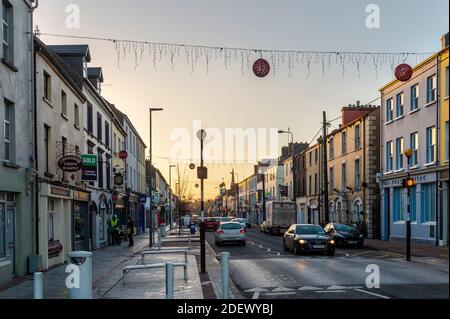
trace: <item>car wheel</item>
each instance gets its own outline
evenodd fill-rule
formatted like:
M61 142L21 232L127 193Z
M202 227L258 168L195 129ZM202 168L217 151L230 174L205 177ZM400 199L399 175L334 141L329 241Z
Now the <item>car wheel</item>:
M246 241L242 241L241 244L241 246L246 246Z
M294 244L293 254L296 255L294 256L300 255L300 249L298 248L298 244Z
M283 247L285 252L288 252L289 250L289 249L286 245L286 243L284 239L283 242Z
M335 256L335 250L334 249L329 251L328 252L328 256L332 257Z

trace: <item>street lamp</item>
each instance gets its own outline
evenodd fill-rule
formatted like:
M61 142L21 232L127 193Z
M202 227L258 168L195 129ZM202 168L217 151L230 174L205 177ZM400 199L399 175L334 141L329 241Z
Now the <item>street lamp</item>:
M407 164L408 168L407 169L407 179L403 181L403 187L407 188L407 211L406 234L406 241L407 239L406 248L406 260L409 261L411 260L411 217L410 196L411 190L415 185L415 180L411 178L409 169L410 159L411 158L413 154L413 150L412 149L408 149L405 151L405 155L408 159Z
M163 108L149 108L149 121L150 127L149 125L150 130L149 155L149 172L150 176L149 195L150 201L149 199L150 215L150 220L149 239L149 243L151 249L153 246L153 210L152 195L153 191L152 178L153 169L152 164L152 113L154 112L163 111Z
M172 201L171 197L172 193L172 183L171 185L172 179L171 174L172 168L176 168L178 166L174 165L170 165L169 168L169 204L169 214L170 230L172 230Z
M205 216L204 211L204 180L207 179L207 170L204 166L203 152L204 146L204 142L207 136L207 134L205 130L202 129L198 131L197 136L200 140L201 150L200 154L201 156L201 164L198 170L198 177L201 181L201 214L200 233L201 255L201 273L206 273L206 263L205 259L206 253L205 223L204 220Z
M236 204L237 202L236 212L238 219L240 216L239 217L240 210L240 206L239 189L239 175L233 171L232 173L231 171L231 175L236 175L237 186L236 189L237 193L237 197Z

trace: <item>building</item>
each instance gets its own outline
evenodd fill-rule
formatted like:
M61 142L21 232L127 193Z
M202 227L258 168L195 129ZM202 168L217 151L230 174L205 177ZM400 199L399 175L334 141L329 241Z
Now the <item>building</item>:
M440 232L441 232L442 244L448 246L449 230L449 187L449 151L450 147L449 142L449 35L448 33L442 37L442 49L439 55L439 60L438 71L440 87L439 98L439 117L440 139L439 147L440 159L440 174L439 178L440 182L439 188L440 192L440 215L442 219Z
M297 199L299 203L306 203L307 216L307 223L312 224L320 224L324 222L324 217L321 213L321 195L321 165L322 151L321 144L316 144L305 150L305 158L304 162L306 166L304 177L306 178L306 197ZM302 220L306 220L301 214Z
M284 175L284 166L283 162L278 160L270 162L270 165L266 169L265 177L266 201L280 201L287 198L287 194L282 194L282 187L283 189L285 184Z
M439 177L440 179L438 144L439 133L438 108L440 89L438 85L439 71L439 54L435 54L413 68L413 76L408 82L392 81L381 88L381 164L379 178L381 190L381 236L383 240L401 239L406 237L407 208L409 204L411 209L410 219L412 224L412 240L432 244L438 243L441 237L440 230L441 219L438 215L439 200ZM416 180L416 185L410 192L409 202L407 192L402 186L402 181L409 174ZM404 153L407 148L412 150L412 156L408 162Z
M84 107L83 121L84 129L84 139L83 154L92 156L92 162L96 162L97 172L89 176L83 175L82 180L88 182L86 190L91 193L87 214L83 207L75 207L75 224L80 225L75 230L76 235L75 250L94 250L107 245L108 241L107 228L113 211L112 194L112 146L111 139L114 114L101 95L101 88L103 81L103 74L102 69L97 67L93 68L88 67L91 57L88 45L53 45L48 47L64 60L70 67L68 71L87 99L86 107Z
M36 102L36 144L38 145L37 160L38 185L37 214L39 218L39 250L42 257L42 267L45 269L65 262L67 253L73 250L73 242L81 240L79 236L87 236L75 230L81 225L73 223L72 214L74 205L74 193L78 198L82 192L86 200L90 196L81 185L81 167L75 165L75 168L66 165L81 163L81 149L84 143L82 116L86 100L81 90L66 71L69 66L58 56L51 51L43 42L35 37ZM82 205L86 214L88 205Z
M35 170L34 132L33 128L34 114L34 81L32 72L33 66L33 49L32 22L33 2L28 0L2 0L0 15L2 26L2 32L0 36L2 47L0 54L0 197L0 284L7 282L16 276L22 276L31 271L35 271L37 267L28 267L28 261L30 256L30 266L34 256L39 255L39 250L35 245L37 234L35 210L35 199L33 195Z
M296 181L297 185L296 192L297 218L297 223L304 224L308 223L308 207L306 198L307 194L307 178L306 159L307 149L299 154L295 155L294 160L295 164L294 168L296 171Z
M329 195L328 210L329 214L328 218L329 222L356 224L368 238L379 238L379 190L376 178L379 167L378 157L380 140L379 131L380 111L379 107L371 106L361 106L358 101L357 105L342 108L342 125L328 136L328 191Z
M282 154L280 160L284 166L284 183L287 189L287 197L291 199L291 200L295 202L297 189L294 188L294 171L297 171L294 160L295 156L306 150L310 146L306 143L293 143L295 144L290 143L289 145L282 148Z

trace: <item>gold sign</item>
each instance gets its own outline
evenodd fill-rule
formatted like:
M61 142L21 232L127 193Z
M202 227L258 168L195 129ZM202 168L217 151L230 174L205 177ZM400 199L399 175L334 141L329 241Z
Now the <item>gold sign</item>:
M90 201L89 200L89 198L90 194L85 192L78 191L74 191L74 200L86 202Z
M66 197L70 197L71 193L69 189L59 188L51 186L50 189L50 194L55 196Z

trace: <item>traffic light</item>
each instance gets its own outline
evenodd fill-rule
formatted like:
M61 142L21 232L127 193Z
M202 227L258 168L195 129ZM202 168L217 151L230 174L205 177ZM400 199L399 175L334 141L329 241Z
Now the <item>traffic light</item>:
M402 181L402 186L403 188L407 188L410 189L414 187L416 183L415 180L416 179L411 178L407 178Z

